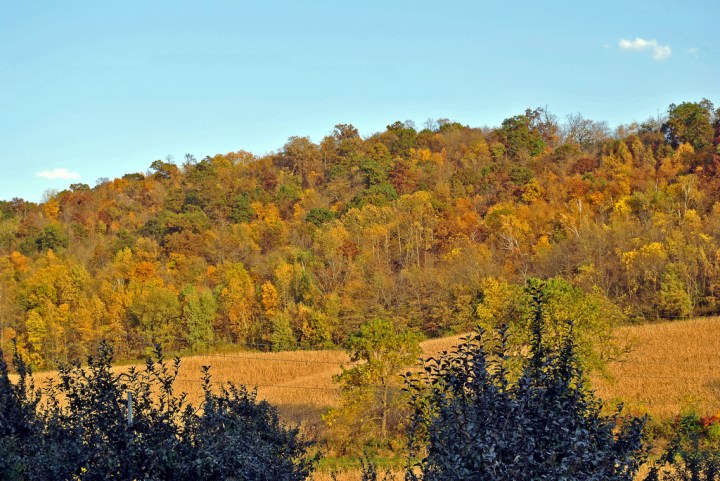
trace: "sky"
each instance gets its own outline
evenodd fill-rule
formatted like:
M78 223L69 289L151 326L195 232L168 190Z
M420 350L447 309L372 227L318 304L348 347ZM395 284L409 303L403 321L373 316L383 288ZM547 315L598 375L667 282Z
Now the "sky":
M80 182L93 186L99 178L113 178L135 172L146 172L153 160L173 157L180 164L187 152L198 158L242 149L260 155L280 150L290 136L309 136L315 143L330 133L336 123L352 123L366 137L397 121L413 120L420 127L428 119L446 118L474 127L499 126L504 119L524 112L526 108L545 107L561 121L573 113L614 126L663 115L670 104L707 98L720 107L720 2L709 0L502 1L486 0L436 2L393 0L346 3L335 1L134 1L45 1L19 2L0 0L0 199L22 198L39 203L49 192Z

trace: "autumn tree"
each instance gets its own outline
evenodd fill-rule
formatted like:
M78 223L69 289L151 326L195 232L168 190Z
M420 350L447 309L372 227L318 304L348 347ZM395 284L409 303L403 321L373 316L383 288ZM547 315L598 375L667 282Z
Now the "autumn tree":
M257 310L257 302L254 282L242 263L226 263L221 265L219 271L221 283L216 289L220 316L216 319L217 327L225 338L238 342L249 342L253 333L253 323Z
M280 165L288 168L294 173L300 176L303 186L312 185L317 177L321 172L321 153L317 146L307 137L290 137L278 159Z
M279 152L257 157L242 151L196 159L190 155L180 168L169 159L153 162L146 174L131 173L115 180L103 179L92 188L79 184L59 193L49 193L41 204L16 199L0 202L0 342L14 335L35 361L46 363L82 355L102 337L115 340L119 357L138 356L152 335L140 321L163 304L174 318L161 329L183 346L205 344L209 338L241 342L270 342L274 349L340 344L368 318L398 318L429 335L457 332L470 326L483 293L480 278L519 286L531 278L562 278L588 294L597 292L635 319L720 313L720 226L719 215L720 117L708 101L670 106L668 117L624 125L611 132L606 123L571 115L560 132L555 118L544 109L529 109L494 128L474 128L445 119L430 122L419 132L412 122L394 122L383 132L364 138L351 124L339 124L317 145L303 136L291 138ZM213 308L210 295L217 305L211 333L205 329Z
M358 440L379 435L381 439L386 439L390 431L389 421L393 412L399 408L399 388L401 369L414 363L420 353L419 335L413 331L403 330L389 320L376 319L363 324L356 333L350 336L346 344L353 366L348 368L344 368L342 373L334 377L334 382L340 384L342 391L342 401L339 407L331 409L325 418L331 429L344 432L343 437Z

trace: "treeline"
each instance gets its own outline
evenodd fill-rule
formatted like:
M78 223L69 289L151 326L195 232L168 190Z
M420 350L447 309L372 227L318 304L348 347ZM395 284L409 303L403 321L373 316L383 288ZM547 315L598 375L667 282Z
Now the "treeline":
M561 123L544 109L529 110L504 121L498 129L473 128L442 119L419 129L410 122L390 124L385 131L363 139L352 125L341 124L317 144L304 137L291 137L280 151L260 158L242 151L197 160L188 154L180 166L169 160L153 162L147 173L134 173L94 186L75 184L38 205L17 199L0 203L0 348L16 337L23 353L39 367L87 355L101 339L112 339L120 356L135 356L153 341L172 349L199 349L219 343L259 344L275 349L330 346L341 342L367 319L383 318L436 335L465 330L503 302L515 286L532 277L559 278L610 305L617 305L621 318L677 318L720 312L720 110L704 100L669 106L666 117L622 126L611 132L605 124L573 115Z

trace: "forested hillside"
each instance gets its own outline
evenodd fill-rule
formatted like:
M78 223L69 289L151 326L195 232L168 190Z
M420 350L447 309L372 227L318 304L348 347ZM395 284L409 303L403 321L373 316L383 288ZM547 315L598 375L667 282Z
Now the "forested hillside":
M91 352L101 338L114 340L119 356L136 356L153 341L172 349L200 349L220 343L252 344L264 349L317 348L340 343L364 321L380 317L417 328L432 336L463 331L483 317L504 308L505 293L531 277L558 277L629 319L677 318L720 313L720 112L706 100L669 106L666 117L616 128L575 115L561 122L541 108L506 119L498 129L474 128L441 119L420 129L409 122L390 124L385 131L362 139L353 125L341 124L317 144L304 137L292 137L278 152L261 157L242 151L197 160L189 155L179 164L157 159L146 173L133 173L95 185L75 184L38 205L17 199L0 203L0 345L6 352L13 337L36 366L50 366Z

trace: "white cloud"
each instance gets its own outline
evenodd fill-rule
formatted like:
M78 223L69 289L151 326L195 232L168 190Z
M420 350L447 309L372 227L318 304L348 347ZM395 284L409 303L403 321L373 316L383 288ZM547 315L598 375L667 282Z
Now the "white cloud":
M82 178L79 173L71 172L67 169L63 168L53 168L55 169L43 171L36 173L37 177L54 180L56 179L67 180L74 180Z
M624 50L641 52L646 51L650 51L653 59L658 61L667 59L671 56L672 52L671 46L661 45L654 39L648 40L637 37L633 40L620 39L618 43L619 47Z

